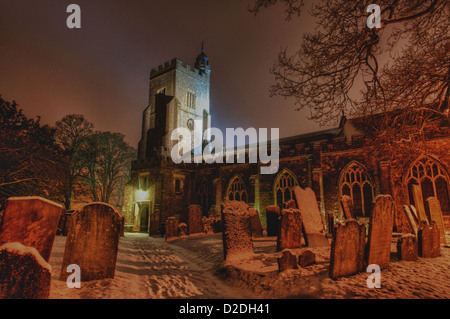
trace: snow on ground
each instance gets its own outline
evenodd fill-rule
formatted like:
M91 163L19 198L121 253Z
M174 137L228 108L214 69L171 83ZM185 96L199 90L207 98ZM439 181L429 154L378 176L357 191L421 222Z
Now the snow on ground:
M51 298L116 298L120 299L181 298L373 298L450 298L450 247L441 246L442 257L427 259L421 258L414 262L399 261L395 255L396 247L395 240L392 245L391 265L381 273L382 289L369 289L366 284L369 273L364 273L336 280L328 278L330 248L310 249L316 253L316 264L303 269L293 270L278 274L276 244L276 237L254 239L255 254L252 258L233 264L223 262L222 234L192 236L174 240L167 243L161 238L152 238L145 234L136 234L128 233L120 241L115 278L82 283L82 289L68 289L64 282L59 281L65 242L65 237L57 236L50 262L53 269ZM307 248L291 250L297 254Z

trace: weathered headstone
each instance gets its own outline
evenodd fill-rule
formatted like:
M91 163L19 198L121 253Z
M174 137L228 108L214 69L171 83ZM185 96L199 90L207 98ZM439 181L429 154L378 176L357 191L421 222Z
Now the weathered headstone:
M292 254L292 252L288 249L286 249L282 251L282 255L281 256L277 258L279 268L279 272L281 272L292 269L298 269L297 260L296 256Z
M165 235L166 239L169 238L178 236L178 219L175 217L169 217L166 222L166 230Z
M419 256L425 258L433 258L441 256L440 249L440 232L438 227L435 221L432 221L429 225L426 221L422 221L418 232Z
M183 236L187 236L189 235L188 228L186 223L182 223L178 224L178 231L177 235L180 237Z
M415 205L410 205L409 208L410 206L410 210L413 215L414 220L415 218L416 224L420 224L420 223L417 211L415 207L413 206Z
M203 233L202 212L202 210L200 205L190 205L189 208L189 218L188 222L189 230L189 234L202 233Z
M315 194L313 190L307 187L304 191L301 187L297 186L294 189L294 194L297 206L300 211L302 219L305 236L305 240L308 246L313 247L329 246L329 243L326 237L326 232L324 228L321 214L319 210Z
M418 226L409 207L410 206L404 205L404 211L407 217L408 222L410 227L412 230L414 235L417 236L418 230Z
M354 218L354 206L353 201L351 197L347 195L343 195L340 202L341 202L341 206L344 213L345 220L346 219L350 219Z
M291 208L295 209L297 208L297 204L296 204L295 200L292 200L292 199L284 203L284 209L291 209Z
M280 219L280 208L277 206L268 206L266 209L267 229L267 236L269 237L278 236L279 222L280 222L279 217Z
M289 249L300 248L302 243L302 218L299 209L294 209L286 209L281 212L281 220L278 233L277 244L277 251L281 251L285 249Z
M203 228L203 232L206 234L212 234L214 233L213 229L213 225L215 221L215 219L213 218L209 218L205 216L203 216L202 219Z
M427 201L430 211L430 218L435 221L439 229L440 233L440 242L444 244L446 244L446 238L444 222L443 215L441 208L440 203L438 199L434 197L431 197L427 199Z
M419 223L422 221L428 221L428 217L427 217L423 199L423 196L421 188L419 185L412 185L413 189L413 195L415 206L416 209L418 213Z
M81 281L88 281L109 278L114 278L120 235L122 217L112 206L102 203L93 203L85 206L72 216L72 226L67 238L60 279L65 281L70 274L67 271L67 267L72 264L79 265L81 272Z
M225 260L230 261L247 257L254 254L252 237L251 233L250 218L248 206L245 202L235 201L227 201L222 204L223 238L224 256Z
M40 197L19 197L17 198L9 198L7 201L2 225L0 231L0 245L12 242L18 242L25 246L36 248L45 261L49 260L61 215L65 209L60 205Z
M417 260L418 258L418 242L417 237L413 234L404 234L398 239L397 246L397 255L400 260L413 261Z
M390 252L393 228L393 222L395 206L392 197L389 195L378 195L375 199L369 222L369 234L367 246L367 264L377 264L382 269L388 267L390 260Z
M48 299L50 293L51 277L51 266L46 262L35 248L31 247L26 247L19 243L8 243L0 246L0 299Z
M258 211L252 208L249 208L250 219L252 234L252 236L257 237L262 237L263 235L263 231L260 220Z
M298 260L298 264L303 268L304 268L310 265L315 264L316 260L315 258L315 254L311 251L310 250L306 250L300 254Z
M364 257L365 255L365 244L366 230L365 225L359 223L353 219L349 219L342 222L336 222L333 234L333 241L331 246L330 265L329 276L334 279L344 276L352 275L364 271L365 263Z

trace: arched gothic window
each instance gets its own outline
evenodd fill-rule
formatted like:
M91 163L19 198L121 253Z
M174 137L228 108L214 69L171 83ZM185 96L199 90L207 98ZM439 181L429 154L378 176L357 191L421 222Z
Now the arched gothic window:
M293 188L299 185L297 179L293 173L286 169L278 175L275 181L274 185L274 189L275 205L283 209L283 204L288 201L294 198L293 192Z
M231 180L230 179L229 185L227 189L226 197L228 200L232 200L241 201L247 202L247 193L245 185L241 177L237 175Z
M372 182L367 172L360 163L352 162L345 168L341 174L339 185L340 196L347 195L353 199L354 211L356 217L369 217L370 215L371 206L374 196L374 191Z
M429 215L429 208L426 201L429 197L436 197L440 202L441 208L444 215L450 215L450 202L449 198L448 175L446 171L439 162L430 157L422 157L415 162L409 170L408 173L406 183L408 190L411 205L415 205L412 189L413 189L412 185L420 185L422 190L423 199L425 206L427 215Z

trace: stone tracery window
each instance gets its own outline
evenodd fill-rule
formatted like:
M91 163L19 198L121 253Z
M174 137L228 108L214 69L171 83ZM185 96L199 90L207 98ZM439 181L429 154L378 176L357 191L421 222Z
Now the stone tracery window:
M371 205L373 201L374 193L373 185L367 171L359 163L353 162L347 166L341 174L339 186L340 196L347 195L353 199L354 211L356 217L369 217L370 215Z
M285 169L280 173L275 181L274 187L275 205L283 209L283 204L288 201L294 198L293 192L293 188L299 185L297 180L293 173Z
M444 215L450 215L450 202L449 198L448 175L445 169L435 160L430 157L422 157L415 162L408 172L406 184L407 184L410 201L411 205L415 205L412 189L412 185L420 185L422 190L423 199L428 216L429 214L429 208L426 201L429 197L436 197L440 202L441 208Z
M245 185L241 177L237 175L230 181L227 191L226 196L228 200L247 201L247 193Z

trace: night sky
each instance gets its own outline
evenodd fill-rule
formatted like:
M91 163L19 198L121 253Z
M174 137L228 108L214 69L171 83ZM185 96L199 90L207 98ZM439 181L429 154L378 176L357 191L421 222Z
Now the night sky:
M211 62L211 102L212 126L224 129L228 127L278 127L282 136L289 136L321 129L314 123L307 120L307 112L295 112L295 100L276 97L270 98L268 89L275 79L270 71L281 48L297 49L303 32L312 30L313 25L306 15L291 21L285 21L284 7L278 6L262 11L256 18L247 10L254 0L170 0L166 1L140 0L122 1L102 0L0 0L0 93L4 99L17 101L28 117L40 115L44 124L52 124L69 113L83 114L100 130L122 132L131 145L136 147L140 136L142 112L148 104L149 73L152 68L176 57L191 65L200 52L202 39L205 41L205 50ZM66 7L72 3L80 5L82 16L82 29L68 29L66 25Z

